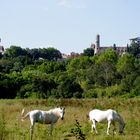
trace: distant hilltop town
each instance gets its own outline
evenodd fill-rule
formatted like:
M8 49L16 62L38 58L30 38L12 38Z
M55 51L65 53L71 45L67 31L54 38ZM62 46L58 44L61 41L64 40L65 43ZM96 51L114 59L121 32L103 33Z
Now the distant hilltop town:
M101 35L97 34L95 43L92 43L90 47L91 48L94 50L94 55L98 55L103 52L107 49L113 49L119 54L117 55L121 55L120 56L126 53L127 51L127 49L129 46L127 43L126 46L116 46L116 44L114 44L111 46L100 46L100 36ZM64 54L62 54L62 57L65 58L73 58L81 56L80 55L80 54L72 52L70 55ZM130 39L130 43L135 42L140 43L140 37L138 37Z
M100 46L100 37L99 33L96 37L96 41L95 44L91 44L91 48L95 49L94 50L94 55L95 55L99 54L107 49L112 49L116 50L116 52L120 55L124 54L127 50L128 44L125 46L116 46L116 44L114 44L111 46Z
M111 46L100 46L100 36L101 35L97 34L95 43L92 43L90 47L91 48L94 50L94 55L98 55L103 52L107 49L113 49L119 54L117 55L122 55L126 53L128 47L129 47L128 43L126 46L116 46L116 44L114 44ZM79 57L81 54L73 52L69 53L71 54L66 54L62 53L62 58L72 58ZM130 43L140 43L140 37L138 37L130 39ZM5 47L0 44L0 52L2 54L4 54L5 49L3 48ZM1 37L0 39L0 43L1 43Z
M98 55L99 54L107 49L112 49L116 50L116 51L119 55L126 54L124 53L128 50L126 49L130 46L128 44L125 46L116 46L116 44L114 44L111 46L100 46L100 36L99 33L96 37L96 40L95 45L93 42L90 47L94 49L94 55ZM140 42L140 38L138 37L130 39L131 43L134 42Z

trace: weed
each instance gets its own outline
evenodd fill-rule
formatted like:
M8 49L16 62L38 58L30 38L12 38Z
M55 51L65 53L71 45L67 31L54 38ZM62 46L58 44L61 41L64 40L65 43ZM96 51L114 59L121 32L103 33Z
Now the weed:
M78 120L76 118L75 128L72 128L71 130L71 134L72 132L73 136L75 136L77 140L85 140L85 133L84 135L81 129L81 126Z

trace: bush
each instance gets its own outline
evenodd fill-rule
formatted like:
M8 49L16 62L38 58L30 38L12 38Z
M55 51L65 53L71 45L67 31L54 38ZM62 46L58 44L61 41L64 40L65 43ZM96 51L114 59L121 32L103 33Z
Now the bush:
M85 140L85 134L83 134L83 131L82 133L80 122L79 124L78 120L76 120L75 126L76 127L71 129L71 133L75 136L77 140Z
M88 92L83 93L83 97L86 98L97 98L98 96L98 94L96 90L91 89L87 91Z
M97 93L97 97L105 97L106 95L106 90L104 88L98 87L99 88L95 88L93 92L94 92L95 96Z
M140 96L140 88L135 88L131 90L129 97L131 97Z
M123 95L123 93L122 89L120 85L113 85L115 86L108 87L104 90L106 90L106 96L109 97L115 97L113 96Z

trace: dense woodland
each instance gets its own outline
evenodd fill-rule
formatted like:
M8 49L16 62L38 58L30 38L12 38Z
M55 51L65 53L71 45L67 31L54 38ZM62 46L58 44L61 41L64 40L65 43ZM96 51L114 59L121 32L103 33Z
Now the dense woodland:
M89 48L85 49L79 57L66 59L62 59L62 55L60 51L54 48L32 49L24 49L18 46L11 46L10 48L6 49L4 54L0 54L0 98L58 98L88 98L111 97L117 96L126 97L134 97L140 95L140 56L139 58L140 50L140 42L134 42L129 45L126 53L120 56L116 52L114 48L107 50L99 55L94 55L93 49Z

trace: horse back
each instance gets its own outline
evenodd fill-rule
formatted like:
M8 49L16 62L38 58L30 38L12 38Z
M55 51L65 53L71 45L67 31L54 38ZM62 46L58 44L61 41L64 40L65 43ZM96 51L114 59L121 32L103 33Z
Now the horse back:
M94 120L93 119L97 121L97 122L101 122L105 120L115 120L117 117L118 116L116 111L115 111L111 109L105 110L106 111L95 109L89 112L89 114L90 120Z
M104 111L96 109L93 110L89 112L89 116L90 120L94 120L98 122L101 122L105 120L106 118Z

